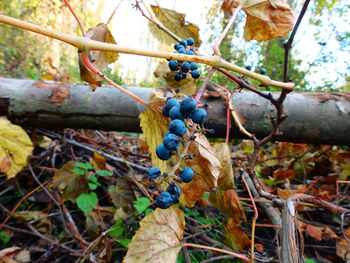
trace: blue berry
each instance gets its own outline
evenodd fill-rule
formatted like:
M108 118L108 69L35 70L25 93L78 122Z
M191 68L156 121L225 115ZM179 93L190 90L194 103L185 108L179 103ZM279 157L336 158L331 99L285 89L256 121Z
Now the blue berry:
M152 180L153 179L154 179L158 178L161 174L161 173L160 169L156 167L153 167L149 169L147 173L146 177Z
M173 120L169 125L169 131L174 134L178 136L183 136L186 132L187 129L183 121L181 120L175 119L177 120Z
M247 86L248 85L251 85L250 81L246 81Z
M266 74L266 69L265 68L261 68L260 73L262 74Z
M196 109L197 105L196 101L192 98L190 97L186 97L188 98L183 99L180 104L180 108L181 112L185 118L191 115Z
M180 44L178 43L177 42L174 46L174 49L177 50Z
M164 136L165 137L169 135L170 133L171 135L170 131L167 131Z
M183 182L188 183L192 181L194 177L194 172L191 168L187 167L184 167L180 173L179 176Z
M165 209L169 207L173 204L173 199L170 193L168 192L162 192L158 194L156 198L156 205L160 208Z
M165 104L162 109L162 112L165 117L169 117L169 110L166 106Z
M156 154L158 158L162 160L166 160L170 159L171 155L171 151L164 146L164 144L160 144L156 149Z
M173 107L169 112L169 117L173 120L177 119L182 120L184 119L184 117L181 112L180 107Z
M177 150L179 147L179 140L178 136L174 135L176 134L170 134L165 137L164 136L163 143L164 145L167 149L171 151L173 150Z
M187 50L185 54L190 55L194 55L194 52L189 50L188 52Z
M197 109L197 110L193 112L191 117L194 123L198 124L202 124L206 121L207 117L207 113L206 110L202 109ZM170 116L170 113L169 114Z
M192 78L194 79L198 79L200 76L200 72L197 70L193 70L191 73Z
M178 51L178 53L183 54L187 53L186 52L185 48L179 48Z
M182 76L181 72L177 72L174 76L174 78L177 82L178 81L182 80Z
M177 99L173 98L167 100L165 106L166 104L166 106L169 110L170 111L173 107L180 106L180 104Z
M193 71L198 69L198 67L197 63L193 62L191 62L190 65L190 70Z
M187 76L188 75L184 72L180 72L182 80L183 78L184 80Z
M184 46L186 48L188 44L186 40L181 40L180 43L180 45Z
M173 185L169 185L166 190L167 193L168 191L171 195L173 199L173 204L175 204L179 202L179 199L181 192L180 188L176 185L175 184Z
M175 60L170 60L168 64L169 67L171 71L177 71L179 69L178 66L178 62Z
M245 67L247 70L251 70L252 68L253 67L249 65Z
M187 62L183 62L185 63L182 63L181 67L180 67L182 72L186 72L185 73L189 71L190 69L190 64Z
M193 38L188 38L187 40L187 44L188 46L192 46L194 43L194 42Z

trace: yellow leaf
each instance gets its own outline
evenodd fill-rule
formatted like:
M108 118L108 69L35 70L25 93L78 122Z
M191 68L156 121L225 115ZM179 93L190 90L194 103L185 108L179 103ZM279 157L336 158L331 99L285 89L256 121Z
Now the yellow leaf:
M89 58L92 63L99 71L103 71L108 65L114 62L118 59L119 53L94 50L89 52ZM95 27L87 31L87 35L90 39L106 43L117 44L106 24L100 23ZM94 91L97 86L101 86L102 82L100 78L95 74L90 71L83 63L79 54L79 60L80 74L81 80L88 82L90 84L90 88Z
M190 96L194 94L196 90L196 80L191 77L189 73L185 79L180 80L182 81L176 81L174 78L174 74L175 76L176 72L170 70L167 61L163 60L164 61L160 61L154 73L155 77L163 77L169 86L173 88L174 89L180 89L180 91L188 96Z
M6 119L1 118L0 121L0 172L7 174L7 178L11 178L15 176L22 168L26 166L28 156L32 153L33 147L31 140L27 134L20 126L14 125Z
M194 46L199 47L202 41L199 38L199 27L187 21L186 22L186 17L183 13L178 13L173 10L168 9L164 8L160 8L159 6L151 6L152 10L159 21L168 29L182 39L193 38L195 43ZM164 32L157 27L153 22L149 22L149 26L151 31L155 37L162 42L169 44L174 43L174 39Z
M161 113L161 109L165 102L165 100L161 93L155 90L153 90L150 98L150 102L153 106L149 108L144 112L139 115L140 121L140 125L142 129L146 143L147 143L152 160L152 164L156 167L158 167L162 172L166 172L167 168L167 162L159 159L156 155L156 147L162 143L164 135L168 130L169 120Z
M128 246L128 251L123 261L125 263L143 263L147 262L154 263L162 263L166 262L168 263L177 262L178 254L182 246L182 242L185 224L183 211L176 207L171 207L168 209L160 209L158 208L140 221L140 229L136 231L136 232Z
M225 0L222 6L222 10L232 13L232 8L236 8L240 4L247 15L247 20L246 20L244 36L247 41L253 40L262 41L266 41L272 38L285 36L292 30L295 18L294 14L286 0L243 0L239 1Z

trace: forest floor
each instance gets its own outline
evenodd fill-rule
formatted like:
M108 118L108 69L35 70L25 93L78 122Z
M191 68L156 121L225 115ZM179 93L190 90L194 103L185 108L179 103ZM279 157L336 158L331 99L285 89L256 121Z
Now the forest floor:
M0 262L8 263L25 262L121 262L127 251L127 247L138 228L141 220L156 208L154 203L146 196L154 197L157 192L145 179L145 175L152 165L147 146L138 134L66 129L62 130L50 130L26 128L35 146L27 168L23 169L16 177L7 180L5 175L0 177ZM286 199L294 194L305 193L343 208L350 209L349 177L350 173L350 153L348 147L299 144L277 142L266 145L261 152L256 166L259 179L266 191ZM234 188L225 191L220 197L227 203L219 202L206 192L193 208L186 208L176 205L185 212L186 225L183 241L233 251L249 255L254 211L247 191L241 177L241 171L247 169L254 145L249 141L233 140L230 144ZM335 215L321 207L305 203L298 203L296 207L297 214L295 219L300 232L299 243L303 245L305 262L344 262L350 259L350 213ZM278 237L280 226L272 223L262 206L258 206L259 217L256 224L255 239L255 262L279 262L279 241ZM181 250L177 262L241 262L229 255L198 248L185 248ZM257 204L271 200L261 200ZM112 227L114 231L106 231Z

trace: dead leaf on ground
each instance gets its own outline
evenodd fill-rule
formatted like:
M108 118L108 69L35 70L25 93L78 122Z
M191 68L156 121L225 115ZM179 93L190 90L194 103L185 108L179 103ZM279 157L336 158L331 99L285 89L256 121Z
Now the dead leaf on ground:
M5 248L1 250L0 251L0 262L3 263L17 263L13 258L20 252L21 248L19 247L14 246L14 247Z
M305 223L299 220L297 220L297 222L299 226L300 229L306 233L311 237L314 239L319 242L323 239L333 240L337 240L339 238L333 230L326 226L324 227L319 227L308 224Z
M128 251L123 261L125 263L143 263L147 262L158 263L168 262L167 263L177 262L179 252L182 247L182 242L185 225L184 214L179 208L173 206L167 209L160 209L158 208L140 221L140 228L136 232L128 246Z
M294 169L290 169L284 170L283 168L279 168L273 172L273 175L275 179L275 181L283 180L288 179L293 179L295 176L295 171Z
M101 72L106 69L107 66L117 60L119 55L115 52L111 52L94 50L89 52L89 58L93 65ZM90 39L106 43L117 44L106 24L100 23L95 27L87 31L87 35ZM79 53L79 60L80 74L81 80L88 82L90 84L90 88L93 92L97 86L101 86L102 82L100 78L95 74L88 69L84 64L81 59L81 55Z
M70 161L66 163L66 164L56 171L53 177L52 183L48 184L51 189L57 189L62 192L62 197L64 201L69 200L76 203L76 199L83 193L87 193L88 189L88 185L87 180L85 175L80 175L71 171L75 168L77 168L74 161Z
M291 196L295 194L302 193L304 192L307 187L307 185L298 185L297 188L299 189L292 189L294 190L288 189L282 189L278 187L277 188L277 195L286 200L287 199Z
M27 134L20 126L14 125L6 119L0 117L0 172L6 174L8 179L13 177L26 166L28 156L32 153L33 147L31 140Z
M349 244L345 238L340 238L342 239L337 239L336 244L336 253L341 259L345 259L345 256L347 252L347 256L349 259L349 248L350 250ZM350 239L350 227L348 227L344 232L346 233L344 233L348 239L349 241Z
M15 218L19 220L27 222L29 221L36 220L33 224L37 230L43 233L51 233L52 227L50 217L48 217L46 213L39 211L19 211L11 214L11 217Z
M244 36L247 41L253 40L262 41L266 41L272 38L285 36L292 30L295 18L294 14L286 0L239 0L235 1L229 0L224 0L222 7L223 10L232 14L232 9L237 8L240 4L247 15L247 18L244 30Z
M179 13L175 11L170 9L162 8L158 6L150 5L157 19L168 29L182 39L188 39L189 37L193 38L195 42L194 46L199 47L202 41L199 38L199 27L190 22L186 21L186 17L185 14ZM157 39L168 44L174 43L175 40L163 31L158 28L153 22L149 22L150 30Z
M135 199L133 192L129 183L125 178L121 177L116 179L116 183L115 186L108 187L108 193L113 203L116 208L123 207L131 205Z

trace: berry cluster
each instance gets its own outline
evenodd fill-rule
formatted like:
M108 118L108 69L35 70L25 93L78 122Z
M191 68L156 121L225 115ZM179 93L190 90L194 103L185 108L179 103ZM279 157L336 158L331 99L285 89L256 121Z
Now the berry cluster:
M169 64L168 64L171 71L178 71L174 76L175 81L179 81L186 78L187 77L187 73L191 73L192 78L196 79L200 77L200 72L198 71L198 67L197 63L193 62L185 62L173 60L169 60ZM194 55L194 48L192 47L194 43L194 41L191 37L186 40L181 40L180 43L175 43L174 47L176 51L173 53L177 53L189 55Z
M178 154L179 145L185 141L184 135L187 131L187 124L190 118L193 123L201 125L206 121L207 115L206 110L197 107L197 102L192 97L188 97L181 100L181 102L176 98L171 98L167 100L162 110L164 116L169 117L173 120L169 123L169 129L164 136L163 141L156 149L156 154L159 159L164 160L169 160L173 154ZM167 191L157 194L156 201L157 206L164 209L169 207L173 204L178 203L180 194L180 188L173 183L168 186ZM180 182L189 183L194 179L194 171L188 166L178 170L177 181ZM152 167L147 174L147 178L152 181L158 178L161 174L160 168ZM189 140L195 139L195 136L190 136ZM192 154L187 158L195 158ZM168 175L164 174L162 175L165 177Z

